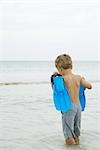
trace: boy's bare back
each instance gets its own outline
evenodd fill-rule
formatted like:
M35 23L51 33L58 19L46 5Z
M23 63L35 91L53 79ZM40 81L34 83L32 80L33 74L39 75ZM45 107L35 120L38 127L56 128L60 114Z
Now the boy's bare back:
M81 77L78 75L71 74L63 76L64 78L65 83L66 87L67 88L71 99L73 103L75 103L79 102L79 90L81 81Z

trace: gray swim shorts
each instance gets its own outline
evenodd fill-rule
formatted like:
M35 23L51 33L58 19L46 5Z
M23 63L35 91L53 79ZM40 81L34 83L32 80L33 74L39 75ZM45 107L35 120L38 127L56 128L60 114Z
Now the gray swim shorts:
M72 103L72 107L70 111L62 113L62 123L63 131L65 139L69 138L67 137L71 137L75 138L76 135L77 137L80 136L80 132L81 120L81 108L80 103Z

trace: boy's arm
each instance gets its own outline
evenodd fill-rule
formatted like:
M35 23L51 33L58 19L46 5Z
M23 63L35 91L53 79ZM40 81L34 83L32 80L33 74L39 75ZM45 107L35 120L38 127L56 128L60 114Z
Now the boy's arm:
M83 78L81 78L81 83L85 88L92 89L92 85L87 81Z

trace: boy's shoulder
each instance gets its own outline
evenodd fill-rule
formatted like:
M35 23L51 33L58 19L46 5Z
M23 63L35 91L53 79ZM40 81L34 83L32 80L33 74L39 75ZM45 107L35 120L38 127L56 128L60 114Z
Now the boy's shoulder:
M82 77L80 76L82 75L76 74L73 75L74 78L73 79L79 82L81 82Z
M73 74L74 77L81 79L82 78L81 75L77 74Z

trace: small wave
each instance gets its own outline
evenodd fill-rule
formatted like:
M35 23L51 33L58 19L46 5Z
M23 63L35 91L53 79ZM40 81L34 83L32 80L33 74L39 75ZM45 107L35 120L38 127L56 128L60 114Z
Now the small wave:
M4 86L15 85L26 85L37 84L35 85L42 84L50 84L50 82L46 81L38 81L36 82L4 82L0 83L0 86Z
M33 81L34 82L30 81L31 82L28 81L24 82L26 81L20 82L14 81L16 82L2 82L1 81L0 86L4 86L15 85L26 85L37 84L35 85L42 84L50 84L50 82L48 81L35 81L37 82ZM88 80L92 83L99 83L100 81L100 80Z

